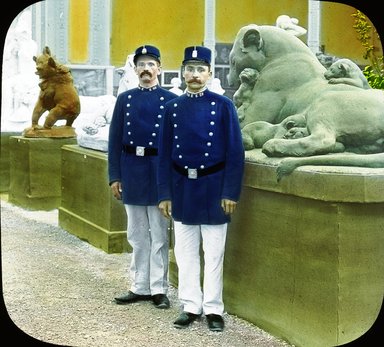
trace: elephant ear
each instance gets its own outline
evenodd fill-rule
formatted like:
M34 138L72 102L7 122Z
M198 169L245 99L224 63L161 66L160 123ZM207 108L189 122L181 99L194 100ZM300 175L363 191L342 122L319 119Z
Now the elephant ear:
M255 29L249 29L244 35L242 41L242 51L243 53L247 53L251 51L253 49L260 50L262 46L263 42L259 31Z

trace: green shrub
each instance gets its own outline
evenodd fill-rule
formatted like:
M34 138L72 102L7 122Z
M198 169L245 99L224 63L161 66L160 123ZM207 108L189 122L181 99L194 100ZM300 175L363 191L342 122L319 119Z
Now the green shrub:
M372 36L377 34L377 37L380 41L380 38L376 30L368 23L367 18L358 9L357 12L351 15L355 18L355 23L353 27L356 31L358 35L358 39L361 43L365 51L363 57L364 59L369 60L369 64L362 70L369 83L372 88L379 89L384 89L384 56L377 56L376 52L377 48L372 43Z

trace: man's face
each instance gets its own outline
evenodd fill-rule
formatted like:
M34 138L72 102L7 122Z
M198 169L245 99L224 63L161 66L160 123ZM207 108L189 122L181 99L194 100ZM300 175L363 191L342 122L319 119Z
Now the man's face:
M211 72L209 66L203 63L193 62L184 64L183 75L187 86L187 90L193 92L198 92L204 88L208 80L211 76Z
M160 76L161 71L161 67L159 63L153 58L149 56L140 56L137 60L135 68L135 71L138 76L141 83L146 84L151 84L157 83L157 78L159 74Z

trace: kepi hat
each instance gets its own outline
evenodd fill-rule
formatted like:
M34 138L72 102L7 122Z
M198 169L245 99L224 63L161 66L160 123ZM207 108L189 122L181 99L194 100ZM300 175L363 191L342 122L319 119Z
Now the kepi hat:
M159 49L154 46L148 45L144 45L139 47L135 50L135 54L133 58L134 64L136 65L137 60L140 56L144 56L144 55L153 57L156 60L160 63L160 53Z
M186 62L191 61L202 62L206 64L211 65L211 50L206 47L200 46L193 46L185 48L184 55L184 59L182 63L184 65Z

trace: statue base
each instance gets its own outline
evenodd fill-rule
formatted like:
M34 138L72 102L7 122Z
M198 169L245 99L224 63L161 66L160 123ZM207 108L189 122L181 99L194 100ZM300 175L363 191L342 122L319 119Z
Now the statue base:
M77 137L77 135L74 127L68 126L54 126L50 129L47 129L40 126L36 127L32 126L32 127L27 128L23 131L22 135L25 137L30 138L70 138Z
M0 163L0 193L9 193L10 177L10 160L9 156L10 154L10 139L12 136L16 136L20 135L20 132L1 132L1 140Z
M108 183L108 175L107 154L96 150L82 148L77 145L65 145L62 149L62 166L61 170L62 180L62 187L61 204L59 208L59 226L75 236L108 253L115 253L130 252L131 248L128 243L126 234L127 220L125 209L122 202L114 198Z
M34 210L52 210L59 207L61 196L61 146L69 144L76 144L76 138L27 138L20 136L11 136L9 140L9 174L10 178L9 189L9 202L27 209Z
M272 334L298 346L324 347L345 344L363 335L372 325L379 313L384 294L384 232L384 169L320 166L302 166L278 183L276 177L276 167L283 158L268 158L259 150L246 151L246 157L253 160L246 163L241 197L228 229L224 267L224 300L227 311L251 322ZM170 281L177 285L177 267L173 254L170 258Z

